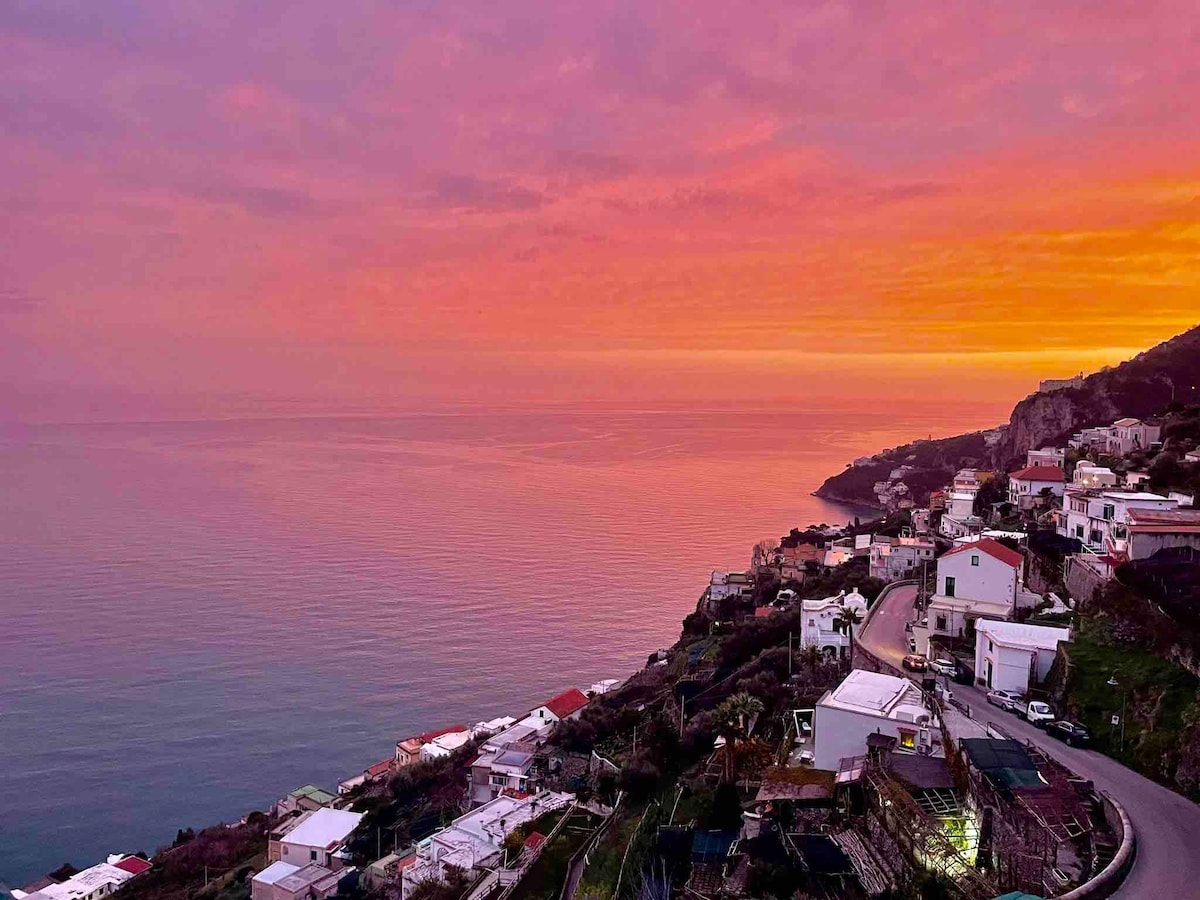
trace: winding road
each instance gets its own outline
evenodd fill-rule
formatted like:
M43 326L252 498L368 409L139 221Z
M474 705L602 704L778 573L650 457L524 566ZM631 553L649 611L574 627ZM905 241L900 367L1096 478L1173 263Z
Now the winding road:
M970 686L950 685L954 698L969 705L972 717L981 722L994 722L1018 739L1029 741L1117 800L1127 810L1139 843L1134 867L1120 889L1112 896L1127 900L1171 900L1200 897L1200 806L1097 752L1066 746L1012 713L1005 712L986 703L985 691ZM898 586L881 597L879 608L874 610L857 637L863 648L897 668L908 649L904 623L913 615L916 586Z

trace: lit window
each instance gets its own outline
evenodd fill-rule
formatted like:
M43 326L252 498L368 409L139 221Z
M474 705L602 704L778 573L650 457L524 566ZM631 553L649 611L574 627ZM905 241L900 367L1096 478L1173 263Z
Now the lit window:
M916 733L911 731L904 730L900 730L899 735L899 748L911 750L915 748L915 743Z

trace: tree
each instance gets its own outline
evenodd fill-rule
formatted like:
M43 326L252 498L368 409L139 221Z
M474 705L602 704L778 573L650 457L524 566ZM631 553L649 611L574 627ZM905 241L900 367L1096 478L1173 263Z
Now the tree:
M822 660L820 649L814 644L806 647L801 650L800 655L801 661L808 666L810 673L815 674L817 668Z
M853 607L844 607L835 620L848 636L848 644L853 648L853 631L854 627L861 623L863 619L861 612L857 609Z
M718 733L725 739L723 776L728 781L732 781L736 773L737 742L748 735L749 729L755 717L764 710L763 704L756 698L747 693L742 692L729 697L716 709L716 721Z

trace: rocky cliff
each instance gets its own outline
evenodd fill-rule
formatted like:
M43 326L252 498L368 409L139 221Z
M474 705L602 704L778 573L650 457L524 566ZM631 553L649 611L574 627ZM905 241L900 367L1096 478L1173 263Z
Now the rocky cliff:
M908 466L901 479L918 502L962 466L982 466L1005 470L1021 464L1028 449L1060 443L1080 428L1110 423L1123 416L1145 417L1156 414L1175 401L1186 403L1200 402L1200 325L1115 367L1104 369L1087 377L1081 386L1030 395L1016 405L1007 424L991 431L933 441L921 441L875 455L826 480L815 494L826 499L865 505L880 505L873 486L888 479L896 469Z

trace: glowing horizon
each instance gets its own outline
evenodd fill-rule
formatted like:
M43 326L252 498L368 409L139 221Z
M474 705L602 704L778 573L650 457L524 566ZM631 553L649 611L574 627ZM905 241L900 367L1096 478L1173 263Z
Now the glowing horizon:
M133 2L102 8L85 2L56 7L17 3L0 12L3 239L7 251L0 269L0 400L40 391L113 390L137 394L288 395L320 402L384 396L407 402L621 400L699 401L762 397L860 398L884 379L901 396L932 405L975 390L998 410L1045 379L1112 364L1196 324L1200 283L1200 54L1194 53L1195 8L1183 3L1089 4L1057 9L1019 2L981 16L933 1L897 10L866 3L781 4L742 16L716 5L565 4L341 5L335 21L326 4L185 7Z

